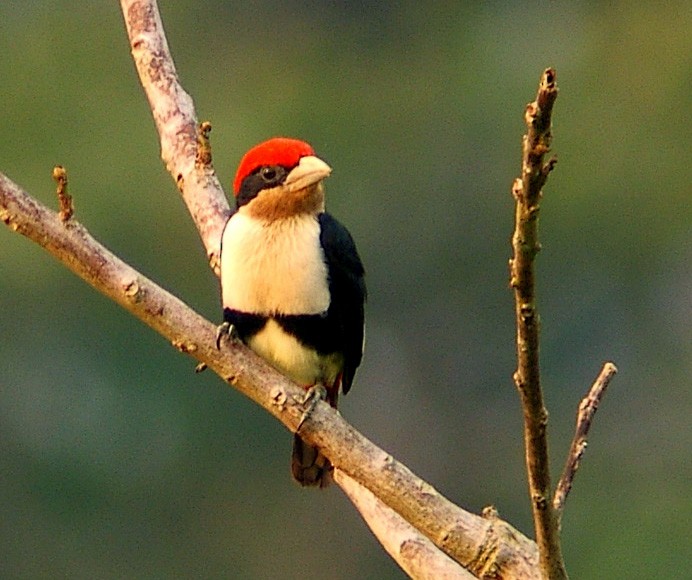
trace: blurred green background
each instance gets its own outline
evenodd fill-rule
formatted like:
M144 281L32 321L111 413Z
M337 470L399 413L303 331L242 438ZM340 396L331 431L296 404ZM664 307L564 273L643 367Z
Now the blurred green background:
M554 147L560 162L548 183L542 210L539 280L544 385L551 416L550 430L554 477L561 471L578 401L607 359L620 368L596 420L564 521L564 551L572 579L689 578L691 498L692 250L691 162L692 6L689 2L309 2L160 0L162 15L181 79L194 98L200 118L212 121L215 168L227 186L245 149L274 134L304 137L335 169L328 183L328 207L353 232L369 275L367 355L341 412L362 431L463 507L476 511L491 503L520 530L532 535L523 464L519 405L513 385L513 305L506 272L513 212L510 184L518 173L524 104L533 99L542 69L556 66L561 93L555 108ZM290 435L275 421L211 374L194 375L194 362L75 277L35 245L3 228L0 233L0 572L2 578L400 578L404 576L384 553L337 487L322 493L299 489L289 478ZM118 2L26 0L0 3L0 169L42 202L56 207L51 170L59 162L67 167L78 220L111 249L212 320L220 320L218 289L189 216L159 158L157 134L135 72Z

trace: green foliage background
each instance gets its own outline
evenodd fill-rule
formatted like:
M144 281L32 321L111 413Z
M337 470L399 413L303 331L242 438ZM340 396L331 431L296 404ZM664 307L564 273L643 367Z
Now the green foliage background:
M490 503L524 532L532 534L522 459L520 412L511 377L514 366L512 297L506 280L513 207L509 185L518 171L523 107L534 96L541 70L556 66L561 93L555 109L555 151L560 158L543 200L539 265L542 353L555 475L561 469L579 399L607 358L621 368L592 429L591 444L567 507L563 541L572 578L683 578L690 561L691 480L692 250L691 168L692 6L689 2L315 2L159 1L178 70L203 119L212 120L215 168L227 185L244 150L269 136L282 134L307 138L336 169L328 183L329 207L354 233L369 274L368 339L365 362L341 410L357 427L462 506L475 511ZM194 375L194 364L24 239L3 229L0 235L0 574L4 578L402 578L337 489L322 493L297 489L289 477L290 436L275 421L209 373ZM218 290L189 217L159 159L157 136L133 66L118 2L26 0L0 3L0 169L45 203L55 206L51 169L57 163L67 166L78 219L112 250L213 320L220 319Z

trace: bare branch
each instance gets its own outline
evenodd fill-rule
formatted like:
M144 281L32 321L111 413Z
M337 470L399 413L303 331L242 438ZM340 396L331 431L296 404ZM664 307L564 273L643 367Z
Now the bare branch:
M553 506L560 518L562 514L567 497L571 490L574 478L579 467L581 459L587 447L587 438L594 416L611 380L617 372L616 366L611 362L606 362L603 367L598 377L580 403L578 411L575 432L564 469L557 486L553 500Z
M180 84L168 46L157 5L155 0L120 0L124 16L134 61L142 84L150 104L161 142L161 156L168 170L176 182L204 244L211 268L218 276L219 270L221 234L230 213L228 202L211 165L211 155L206 163L195 163L197 152L198 123L192 99Z
M503 522L503 527L459 508L358 432L325 402L306 403L304 390L284 377L239 342L227 341L220 352L216 347L216 326L200 316L183 303L122 261L93 239L78 221L61 222L57 214L30 197L7 177L0 173L0 221L43 247L72 271L162 335L176 348L206 365L234 387L260 405L294 432L301 424L301 436L307 443L318 446L336 467L372 492L443 551L468 569L473 570L481 565L501 572L500 576L516 578L536 578L537 549L534 543Z
M381 502L369 491L338 470L335 470L334 479L356 507L377 538L389 554L410 577L422 580L453 579L469 580L477 578L443 553L429 540L396 513Z
M534 262L540 247L538 240L538 218L541 190L556 161L542 162L550 148L552 108L558 92L555 71L547 68L543 73L535 101L527 105L525 115L527 132L523 139L522 176L514 181L512 192L516 201L515 228L512 239L513 257L510 261L511 275L510 284L514 290L517 333L517 353L518 365L514 377L523 408L525 454L536 539L539 549L541 570L545 578L558 579L567 578L561 553L558 521L551 500L551 487L548 454L547 427L548 414L544 404L540 381L539 358L539 318L536 301Z

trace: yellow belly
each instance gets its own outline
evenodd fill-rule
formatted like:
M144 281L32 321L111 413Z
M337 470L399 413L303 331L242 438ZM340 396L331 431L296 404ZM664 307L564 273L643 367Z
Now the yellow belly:
M322 355L313 349L304 345L293 336L284 331L278 323L270 319L262 330L256 334L249 340L248 345L251 349L288 377L304 386L311 386L318 383L328 386L332 386L343 368L343 356L338 354Z

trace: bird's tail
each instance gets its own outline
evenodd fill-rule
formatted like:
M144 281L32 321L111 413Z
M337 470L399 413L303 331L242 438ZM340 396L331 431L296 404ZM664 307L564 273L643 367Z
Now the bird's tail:
M318 486L323 488L329 485L331 481L333 468L328 459L320 453L318 449L307 444L297 435L294 436L292 459L291 467L293 476L302 486Z
M291 468L294 479L303 486L313 486L323 488L327 487L332 481L333 466L329 460L314 447L304 442L296 433L294 436ZM333 408L337 409L339 391L342 379L341 372L332 385L326 389L326 400Z

